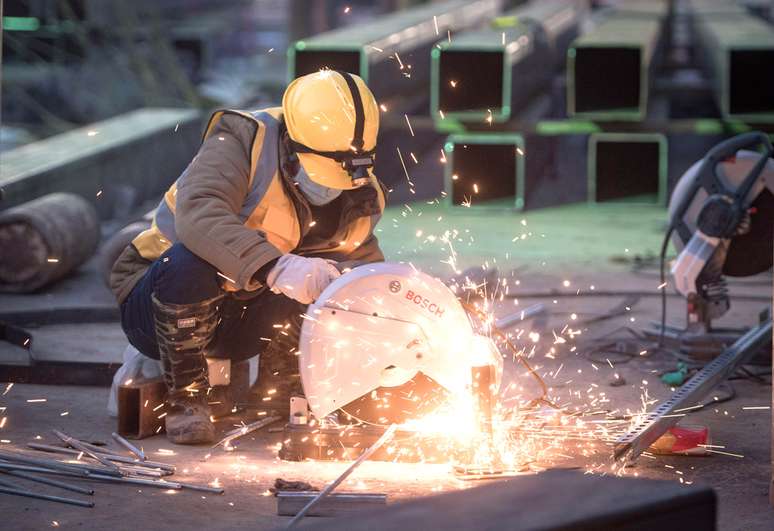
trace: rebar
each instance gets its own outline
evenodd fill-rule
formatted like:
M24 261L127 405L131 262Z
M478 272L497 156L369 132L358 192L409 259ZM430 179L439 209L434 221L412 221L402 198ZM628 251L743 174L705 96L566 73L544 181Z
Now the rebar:
M14 470L3 470L2 473L3 473L31 481L56 487L71 491L89 495L93 495L94 491L93 489L81 487L53 479L39 477L24 471Z
M0 481L0 493L19 496L39 499L61 503L86 507L93 507L95 502L74 499L38 493L22 489L15 484L2 481Z
M290 529L296 526L307 513L311 509L329 494L351 474L361 463L365 461L382 446L392 438L398 428L398 424L392 424L377 441L360 455L342 474L326 487L302 509L296 515L288 524L286 529Z
M152 461L139 461L133 458L122 456L109 454L105 454L104 457L112 461L125 464L149 468L156 468L172 472L176 471L176 466L170 464ZM80 455L79 451L67 448L37 443L28 443L28 447L38 450L49 452L73 455Z
M119 470L118 466L113 463L104 457L83 445L79 440L65 434L59 430L53 429L52 432L65 443L93 458L109 469Z
M135 456L142 461L146 461L147 458L144 452L136 447L118 433L114 432L111 435L114 440L120 445Z

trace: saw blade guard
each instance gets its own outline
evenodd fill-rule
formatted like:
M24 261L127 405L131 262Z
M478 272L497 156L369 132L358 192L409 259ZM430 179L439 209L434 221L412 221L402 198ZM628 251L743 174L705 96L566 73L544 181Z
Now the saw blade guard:
M359 267L335 280L308 309L302 327L299 348L299 366L304 390L311 410L317 418L322 418L355 400L377 389L402 385L421 373L436 382L453 397L471 394L471 367L493 364L497 375L497 387L502 373L502 357L489 339L477 337L465 311L452 291L440 281L405 264L377 263Z

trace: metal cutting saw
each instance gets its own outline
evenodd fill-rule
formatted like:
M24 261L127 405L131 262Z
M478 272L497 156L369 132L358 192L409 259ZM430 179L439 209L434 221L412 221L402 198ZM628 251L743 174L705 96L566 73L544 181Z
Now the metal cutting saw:
M491 419L493 396L500 386L503 358L493 341L479 330L453 291L439 280L406 264L376 263L356 267L333 282L307 310L302 326L299 345L299 366L305 397L291 400L291 418L286 430L280 457L291 460L310 458L331 459L352 457L370 445L389 425L406 423L424 418L445 407L460 422L474 421L485 430ZM427 460L428 455L405 455L406 460Z

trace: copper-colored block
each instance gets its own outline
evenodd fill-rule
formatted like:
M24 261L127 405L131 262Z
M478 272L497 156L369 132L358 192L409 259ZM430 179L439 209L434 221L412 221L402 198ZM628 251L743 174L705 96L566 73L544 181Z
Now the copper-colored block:
M118 390L118 425L117 430L120 435L132 439L141 439L161 432L164 428L164 415L166 411L166 387L162 379L152 379L120 386Z

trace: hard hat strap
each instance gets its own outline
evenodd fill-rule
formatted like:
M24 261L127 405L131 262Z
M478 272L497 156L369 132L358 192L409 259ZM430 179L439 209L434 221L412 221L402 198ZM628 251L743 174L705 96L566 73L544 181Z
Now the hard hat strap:
M365 115L361 96L355 81L349 73L342 71L337 71L345 80L351 93L355 110L355 124L352 145L358 153L363 149L364 143L363 135L365 120Z
M332 159L340 163L352 178L353 185L359 186L368 183L368 176L367 169L373 167L373 160L375 149L364 151L364 138L365 114L362 99L355 80L348 72L336 71L346 82L351 94L355 111L355 121L353 137L351 144L351 150L341 151L319 151L296 141L291 138L291 145L297 153L310 153Z

